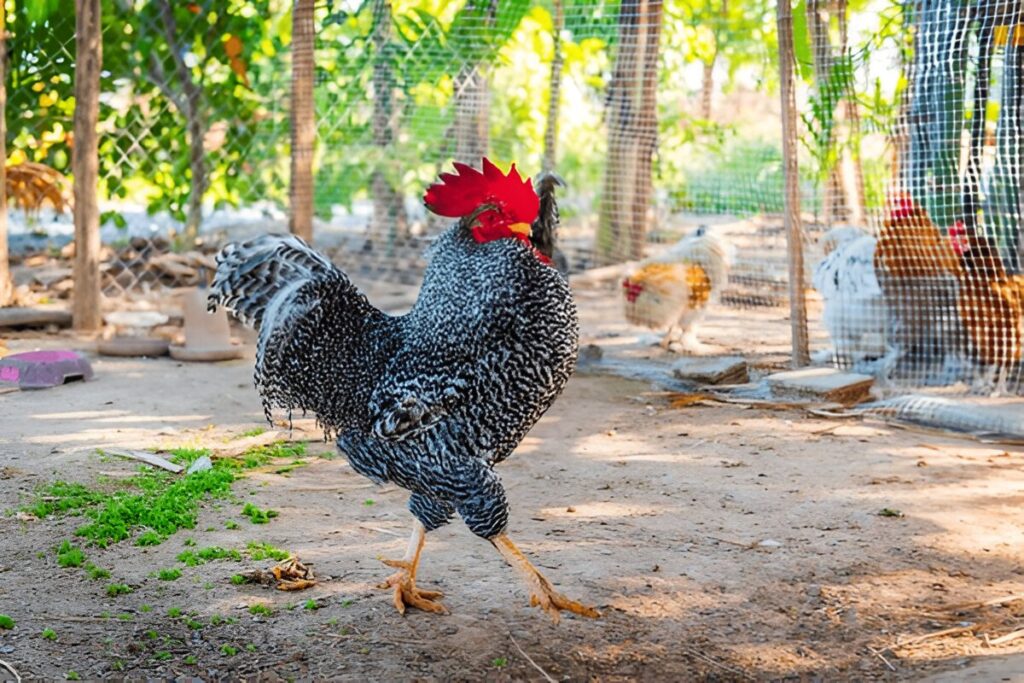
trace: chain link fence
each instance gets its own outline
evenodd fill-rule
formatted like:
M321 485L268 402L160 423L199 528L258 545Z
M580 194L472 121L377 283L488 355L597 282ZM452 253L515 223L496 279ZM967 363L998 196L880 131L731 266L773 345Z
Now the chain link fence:
M789 282L775 4L766 0L464 0L323 0L313 3L313 66L292 59L293 3L280 1L104 0L100 132L100 187L105 305L165 297L168 289L198 284L210 274L212 254L224 240L288 229L292 87L311 81L315 127L312 209L314 242L362 283L415 288L425 267L424 248L444 225L423 212L421 192L453 159L476 165L482 155L531 175L552 169L565 178L560 239L589 329L646 344L643 324L675 351L789 354L789 293L807 296L811 352L816 361L867 372L896 387L942 386L959 391L1021 390L1022 303L1021 129L1024 28L1019 3L947 0L890 1L802 0L793 7L805 281ZM8 165L36 163L57 173L35 206L12 210L12 244L24 283L46 295L68 296L71 222L67 209L73 103L74 17L24 1L8 3ZM651 258L669 266L669 314L651 300Z

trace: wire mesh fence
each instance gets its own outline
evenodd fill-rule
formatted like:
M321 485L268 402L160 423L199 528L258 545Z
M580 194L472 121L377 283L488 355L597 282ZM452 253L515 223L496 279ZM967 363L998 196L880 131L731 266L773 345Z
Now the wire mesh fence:
M1021 390L1022 305L1021 146L1024 27L1020 4L993 0L804 0L793 6L804 280L792 288L783 218L786 174L783 162L775 4L766 0L464 0L325 0L307 4L313 27L312 63L293 58L293 3L282 0L236 1L104 0L100 127L103 292L112 299L159 298L170 288L197 284L209 275L210 255L223 240L288 229L293 148L292 103L297 87L311 81L315 136L312 164L314 242L361 280L416 286L425 267L424 248L444 224L423 211L421 191L454 160L478 166L482 155L530 174L553 169L565 179L560 245L575 283L592 282L601 296L580 299L593 321L622 336L650 327L665 347L676 352L760 351L766 338L787 342L790 291L807 297L813 359L872 374L896 387L942 386L962 390ZM8 172L28 163L47 170L35 183L37 199L12 210L12 244L34 288L66 297L70 287L60 255L72 233L68 208L75 23L70 14L25 1L8 3ZM8 195L30 196L8 181Z

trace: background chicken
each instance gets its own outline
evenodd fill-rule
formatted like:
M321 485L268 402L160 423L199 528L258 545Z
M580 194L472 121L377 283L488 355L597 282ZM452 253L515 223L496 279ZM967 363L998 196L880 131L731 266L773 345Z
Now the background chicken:
M896 372L928 381L947 383L954 380L959 372L963 332L957 311L957 298L959 261L942 230L930 220L925 210L917 205L909 195L904 194L890 199L887 215L877 237L874 256L874 269L888 309L888 343L894 348Z
M953 250L960 256L959 287L957 306L967 337L967 352L970 359L988 371L980 378L986 385L995 380L997 393L1006 393L1008 377L1016 370L1019 374L1024 336L1024 275L1008 275L1004 267L997 247L989 237L958 223L950 231L950 240Z
M267 413L274 407L312 411L357 472L377 482L391 481L410 491L409 509L415 519L409 550L402 560L384 562L398 569L384 584L394 589L394 604L401 613L408 604L431 612L445 612L436 592L416 588L416 571L426 532L447 524L457 512L473 533L489 541L526 580L532 601L557 618L560 609L595 617L597 612L559 594L514 545L505 532L510 508L493 465L505 459L560 393L575 366L578 332L576 310L566 281L551 265L555 211L539 211L541 204L553 206L553 180L540 180L541 198L513 167L507 175L485 159L482 173L462 164L428 189L424 201L433 212L460 220L435 240L419 298L410 313L392 317L373 307L341 271L295 236L268 236L226 247L219 256L210 306L222 305L259 330L255 377Z
M699 352L705 348L696 338L696 328L711 304L717 301L728 280L729 271L733 256L731 245L709 231L707 226L700 226L696 231L685 237L662 254L642 261L622 282L626 318L630 323L650 328L667 330L661 341L661 346L667 349L677 347L689 352Z
M812 281L824 302L823 323L830 335L833 346L815 357L816 362L833 362L842 367L849 367L858 372L873 374L884 372L890 356L886 355L887 347L885 342L887 315L884 297L874 270L875 238L856 227L839 227L829 231L820 240L826 256L815 266Z

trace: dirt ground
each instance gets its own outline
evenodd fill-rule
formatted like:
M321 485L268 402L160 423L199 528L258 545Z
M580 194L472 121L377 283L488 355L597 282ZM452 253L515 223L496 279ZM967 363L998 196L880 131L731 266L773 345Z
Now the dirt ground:
M0 613L15 619L14 630L0 630L0 658L27 679L112 678L427 680L867 680L1018 680L1024 669L1024 640L995 640L1024 626L1024 600L981 605L985 600L1024 595L1023 451L854 421L829 421L802 413L725 405L671 406L667 396L642 382L582 374L501 469L513 510L510 533L561 591L603 610L599 621L567 617L557 626L528 604L524 588L494 550L457 522L428 536L419 581L443 591L451 616L395 613L388 593L373 586L389 572L376 558L402 555L410 523L402 489L376 487L353 473L343 458L309 457L308 464L285 474L252 473L234 485L235 499L205 505L195 530L180 532L159 546L142 548L125 541L107 549L85 548L89 559L135 592L108 598L104 582L58 567L53 549L81 524L81 517L30 521L15 514L40 486L57 479L86 482L133 473L137 463L98 457L96 448L206 446L263 424L248 359L214 365L96 358L96 380L39 392L0 394ZM230 583L231 575L269 563L220 561L184 569L181 579L163 582L150 574L173 565L191 537L201 546L241 547L262 540L295 553L329 581L296 594ZM68 338L25 336L8 341L11 350L82 344ZM246 500L281 513L267 525L253 526L238 513ZM253 616L246 608L256 602L274 605L273 616ZM167 615L170 608L181 608L199 628ZM313 452L331 454L330 446L314 443ZM57 633L54 642L40 636L45 627ZM210 623L215 614L236 622ZM320 609L302 608L312 597Z

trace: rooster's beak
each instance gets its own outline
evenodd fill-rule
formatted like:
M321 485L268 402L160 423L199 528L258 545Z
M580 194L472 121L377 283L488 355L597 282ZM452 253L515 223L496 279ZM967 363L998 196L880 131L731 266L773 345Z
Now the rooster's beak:
M532 232L532 228L530 224L521 222L519 223L510 224L509 228L512 232L525 235L529 237Z

